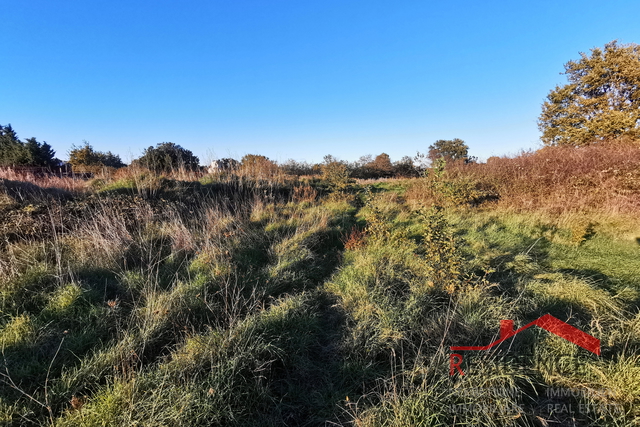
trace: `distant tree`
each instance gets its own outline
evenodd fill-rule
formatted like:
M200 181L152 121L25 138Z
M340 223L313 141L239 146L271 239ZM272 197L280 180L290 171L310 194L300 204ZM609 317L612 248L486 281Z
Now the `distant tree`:
M341 163L335 156L328 154L323 157L323 164L337 163Z
M284 163L279 166L281 170L285 173L289 175L294 175L298 176L307 175L314 175L316 172L311 164L304 162L299 162L293 159L289 159Z
M107 167L120 168L126 166L121 159L119 155L114 154L109 151L105 153L101 152L97 152L99 159L100 163Z
M640 137L640 44L619 45L614 41L605 45L604 50L597 48L591 49L591 56L580 52L581 58L577 61L569 61L564 66L569 83L550 92L543 106L538 122L539 129L542 133L541 139L545 145L586 145L597 141L625 136L636 138Z
M241 166L247 166L252 167L257 166L268 163L273 163L268 157L261 155L252 154L248 154L243 156L241 160Z
M120 168L125 166L120 157L110 152L110 151L106 153L94 150L94 149L89 143L85 141L83 146L78 147L74 145L69 153L69 163L76 168L89 167L107 167Z
M398 161L393 164L393 175L400 177L415 177L419 175L417 168L414 166L414 162L412 158L408 156L404 156L401 160Z
M30 166L53 167L58 165L60 161L55 158L55 152L50 145L45 142L41 143L34 138L30 138L23 142L19 140L17 135L10 124L6 126L0 125L0 166Z
M199 169L199 158L190 151L176 144L169 142L158 143L155 148L150 146L144 151L142 156L134 161L133 164L144 167L159 173L168 172L179 169L183 169L191 171Z
M26 140L24 145L30 156L31 165L43 167L54 167L60 165L60 160L55 157L55 152L49 144L45 142L39 143L34 136Z
M357 166L364 166L373 162L373 157L371 154L367 154L360 157L356 163Z
M93 148L89 143L85 141L83 146L78 146L72 145L71 149L69 152L69 162L73 167L86 166L101 166L98 153Z
M240 171L246 175L258 178L265 178L274 175L278 169L277 165L266 156L253 154L248 154L242 157L241 162Z
M350 175L351 177L361 179L368 179L372 178L376 176L375 172L372 168L372 166L374 159L371 154L361 156L358 160L354 162L349 165Z
M429 158L428 154L422 153L418 151L412 160L413 160L413 164L419 174L421 174L429 167L432 162Z
M388 177L392 176L393 172L393 166L390 159L389 154L383 153L375 157L377 158L370 164L370 168L373 170L376 177Z
M388 177L393 176L393 166L387 153L383 153L373 158L372 155L361 156L358 161L355 162L350 165L351 172L351 176L355 178L366 179Z
M439 140L429 146L428 158L433 161L442 158L447 161L452 161L461 160L468 161L468 147L463 140L456 138L452 140Z

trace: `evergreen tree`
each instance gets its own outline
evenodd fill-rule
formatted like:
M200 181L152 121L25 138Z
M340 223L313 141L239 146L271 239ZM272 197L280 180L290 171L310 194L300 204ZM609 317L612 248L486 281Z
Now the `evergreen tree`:
M59 165L60 161L59 159L55 158L55 152L49 144L45 142L39 143L34 136L31 138L27 139L24 145L29 154L30 160L30 164L34 166L47 167L54 167Z
M126 166L121 159L119 155L114 154L109 151L105 153L101 152L95 152L98 156L99 162L103 165L107 167L120 168Z
M29 138L25 142L21 142L10 124L6 126L0 125L0 166L30 166L53 167L58 165L60 161L55 156L55 152L50 145L45 142L41 143L37 141L35 137Z

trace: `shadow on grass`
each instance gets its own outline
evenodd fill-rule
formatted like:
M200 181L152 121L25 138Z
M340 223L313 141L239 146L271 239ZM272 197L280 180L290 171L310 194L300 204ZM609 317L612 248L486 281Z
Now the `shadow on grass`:
M251 421L253 425L326 425L331 422L338 423L343 414L339 413L339 404L347 396L357 394L360 383L343 370L345 365L340 352L340 345L345 328L345 316L338 308L333 297L323 292L313 291L306 315L307 319L297 319L295 323L286 327L287 332L282 333L284 339L286 358L274 364L270 377L269 389L274 403L266 414L254 414Z
M15 200L25 203L38 202L45 202L54 199L68 199L72 198L72 194L67 191L57 188L44 188L28 182L7 180L8 179L0 179L0 189L4 187L6 194Z
M607 275L595 269L581 269L564 268L556 270L560 273L567 274L579 279L583 280L609 292L615 292L619 282L612 279Z

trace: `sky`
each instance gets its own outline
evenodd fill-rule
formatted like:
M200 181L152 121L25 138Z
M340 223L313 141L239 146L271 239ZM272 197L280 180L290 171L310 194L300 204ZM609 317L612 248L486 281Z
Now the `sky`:
M0 124L11 124L21 138L35 137L52 145L60 159L66 159L72 146L89 142L96 150L116 152L127 162L141 155L144 149L162 142L174 142L198 155L202 164L216 158L261 154L278 161L292 159L319 163L326 153L350 162L364 155L386 153L394 160L426 151L435 140L461 138L468 144L470 154L483 159L496 155L511 155L540 146L537 119L548 92L566 83L563 64L615 39L622 43L640 43L640 1L411 1L279 0L261 1L69 0L55 1L15 0L2 3L0 87Z

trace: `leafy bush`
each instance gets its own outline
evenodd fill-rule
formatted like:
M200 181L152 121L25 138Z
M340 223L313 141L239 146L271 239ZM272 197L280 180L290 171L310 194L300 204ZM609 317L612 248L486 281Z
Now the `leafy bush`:
M447 162L442 159L436 159L432 168L425 170L422 178L411 185L408 196L422 204L427 204L431 203L441 207L455 206L478 205L489 200L497 200L499 196L492 185L483 183L474 177L464 174L464 168L467 166L462 166L461 173L451 173L446 168Z
M110 152L105 152L95 151L91 145L87 142L83 146L79 147L73 146L69 153L69 162L74 168L74 170L79 171L83 168L92 167L98 167L121 168L125 166L120 157Z
M146 168L157 173L167 173L176 170L183 169L189 171L199 170L199 161L198 157L193 155L191 151L184 148L179 145L169 142L162 142L155 147L148 147L140 158L133 161L131 165L139 166Z
M336 159L331 156L326 156L324 164L322 166L322 178L329 186L332 191L344 191L347 187L349 183L349 179L350 175L348 167L344 162L337 161Z

